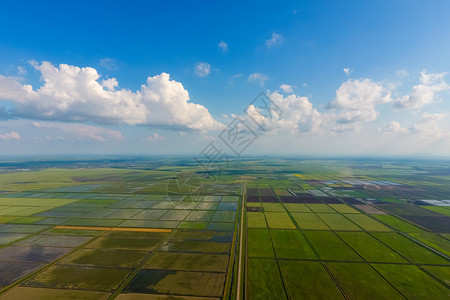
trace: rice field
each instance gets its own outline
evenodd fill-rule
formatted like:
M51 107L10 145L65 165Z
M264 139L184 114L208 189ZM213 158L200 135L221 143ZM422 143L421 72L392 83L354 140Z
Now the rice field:
M400 170L386 165L382 168L360 168L360 162L342 161L290 161L276 160L244 161L231 165L230 173L214 178L205 178L192 166L175 165L153 169L123 169L119 168L15 171L2 173L0 168L0 299L141 299L187 298L224 299L235 298L239 287L243 299L332 299L403 298L444 299L450 297L447 290L450 283L450 241L449 218L446 207L432 206L420 199L446 199L450 184L426 184L432 177L422 174L420 179L414 175L414 167L405 164ZM176 175L184 179L184 185L174 184Z

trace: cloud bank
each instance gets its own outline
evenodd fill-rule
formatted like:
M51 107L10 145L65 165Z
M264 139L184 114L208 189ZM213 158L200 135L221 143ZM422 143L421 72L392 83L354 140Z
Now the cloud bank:
M214 120L208 111L204 106L190 102L189 93L180 82L170 79L170 75L166 73L147 78L146 83L142 85L140 89L134 92L126 89L119 89L117 79L111 78L99 82L100 76L94 68L86 67L82 68L65 64L61 64L57 67L45 61L40 64L33 63L34 68L40 72L43 85L37 89L33 89L32 85L22 84L17 78L0 76L0 100L8 100L14 102L14 108L10 111L14 117L27 118L41 120L73 122L92 122L100 124L119 124L160 126L180 130L206 130L222 128L222 124Z

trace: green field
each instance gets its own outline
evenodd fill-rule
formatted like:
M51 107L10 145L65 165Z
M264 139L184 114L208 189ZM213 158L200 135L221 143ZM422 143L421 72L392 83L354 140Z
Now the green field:
M295 220L301 229L310 230L329 230L329 228L316 214L310 213L292 213L292 215Z
M33 162L28 172L8 161L0 170L0 299L235 299L238 290L242 299L447 299L450 280L450 236L448 206L425 205L422 199L446 200L450 192L450 178L439 174L447 172L444 163L335 160L245 159L231 163L229 169L216 176L206 177L199 165L180 159L160 160L144 159L135 161L106 162L103 168L89 168L90 162L73 162L72 169L48 169L49 162Z
M403 236L399 234L395 233L372 233L373 236L401 255L410 261L414 263L425 264L450 264L447 260L435 254L429 250L417 244Z
M342 287L347 295L352 299L404 299L404 297L395 289L368 264L360 263L342 263L328 262L326 265Z
M248 276L253 279L248 283L247 288L248 288L247 295L248 299L287 299L286 294L278 265L276 260L259 258L248 258Z
M250 228L265 228L268 226L267 225L264 213L260 212L248 212L247 215L247 226Z
M269 228L280 229L294 229L296 228L294 224L287 213L279 212L265 212L265 215Z
M271 230L270 232L275 250L277 258L296 259L317 259L314 253L303 236L299 231L293 230Z
M406 298L431 299L444 299L450 297L450 291L441 284L437 282L428 275L422 271L417 266L409 265L395 266L386 264L372 265L378 272L393 284L393 286L399 290Z
M407 261L383 244L378 241L367 233L363 232L339 232L338 235L352 248L368 262L389 262L406 263Z
M282 275L286 288L288 296L292 299L345 299L333 281L324 268L321 263L310 261L288 261L280 260L280 266Z
M362 258L341 240L336 234L332 232L320 231L304 231L305 235L307 239L311 242L312 246L319 255L320 259L325 260L331 260L354 261L362 261Z

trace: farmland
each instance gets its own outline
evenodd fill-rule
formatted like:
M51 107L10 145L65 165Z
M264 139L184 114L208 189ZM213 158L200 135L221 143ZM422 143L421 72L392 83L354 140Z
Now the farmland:
M42 169L35 163L31 169L0 167L0 299L17 299L22 296L39 299L150 299L161 297L200 297L210 299L361 299L448 298L450 277L450 231L447 201L450 196L450 176L442 175L449 171L447 163L412 162L350 161L261 159L236 161L220 174L205 176L202 168L186 159L174 159L156 162L150 159L141 161L116 164L110 160L93 168L78 168L78 162L64 169L50 168L52 162L46 161Z

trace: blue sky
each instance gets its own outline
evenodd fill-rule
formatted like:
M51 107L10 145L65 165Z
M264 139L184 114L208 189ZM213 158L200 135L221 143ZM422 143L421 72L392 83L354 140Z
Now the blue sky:
M219 136L236 115L259 136L242 154L397 155L449 155L450 143L450 72L450 1L392 1L255 1L218 3L214 1L174 1L168 2L120 1L11 1L0 5L0 154L71 154L94 153L144 154L196 154L212 141L225 152L233 153ZM274 110L268 119L257 107L247 107L260 92L265 92L281 114ZM264 122L264 131L253 122L255 118Z

